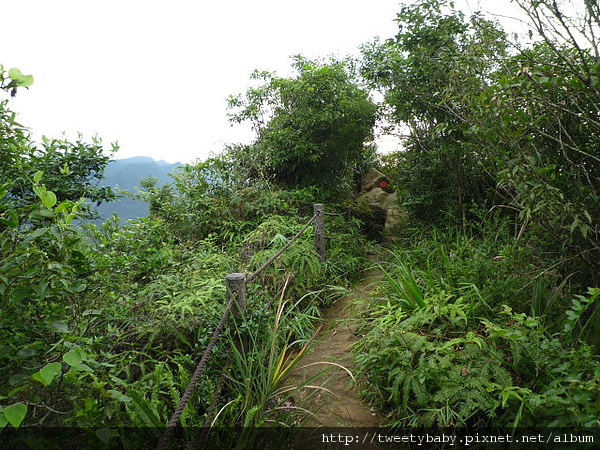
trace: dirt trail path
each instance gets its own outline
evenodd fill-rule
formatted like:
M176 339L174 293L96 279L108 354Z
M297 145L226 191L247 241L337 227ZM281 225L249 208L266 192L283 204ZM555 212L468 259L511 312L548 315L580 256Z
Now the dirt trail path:
M355 366L350 346L359 338L356 334L358 326L355 319L359 313L354 305L355 300L367 299L382 277L378 270L371 270L365 273L365 278L345 296L336 301L323 315L323 327L312 349L298 362L298 367L309 366L295 371L290 382L301 383L316 376L308 385L321 385L332 393L319 389L306 388L296 397L296 404L309 410L317 416L308 419L306 426L335 427L378 427L382 421L360 397L360 379L357 385L345 370L320 363L330 362L342 365L353 373ZM326 372L322 373L327 368Z

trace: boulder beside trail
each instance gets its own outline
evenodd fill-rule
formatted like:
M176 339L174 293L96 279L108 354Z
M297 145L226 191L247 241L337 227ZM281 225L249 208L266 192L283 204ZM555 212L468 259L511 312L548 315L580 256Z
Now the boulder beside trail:
M359 193L356 199L357 204L361 207L367 206L370 209L375 212L383 211L384 220L383 233L384 237L393 237L397 230L399 225L405 222L407 218L406 213L401 207L397 193L392 190L386 175L376 169L372 168L363 176Z

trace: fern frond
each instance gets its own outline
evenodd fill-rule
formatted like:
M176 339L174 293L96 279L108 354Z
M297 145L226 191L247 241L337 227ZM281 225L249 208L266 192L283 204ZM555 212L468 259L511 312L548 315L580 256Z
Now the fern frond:
M139 393L133 390L127 393L131 400L127 406L133 414L132 416L135 426L141 426L155 429L157 437L160 438L161 433L160 431L165 425L161 420L156 407Z

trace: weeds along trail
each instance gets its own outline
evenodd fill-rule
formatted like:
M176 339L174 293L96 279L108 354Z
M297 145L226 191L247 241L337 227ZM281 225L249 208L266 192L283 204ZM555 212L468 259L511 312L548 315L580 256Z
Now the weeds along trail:
M358 323L356 319L358 311L355 305L359 300L368 299L372 291L379 283L382 276L379 270L372 269L368 271L362 281L358 284L346 295L338 300L323 313L323 326L312 349L302 357L296 370L292 373L288 382L297 385L305 384L305 387L294 396L295 404L313 413L307 419L306 426L340 427L376 427L380 425L381 420L368 404L360 398L361 382L354 377L355 364L351 350L352 345L358 338L357 334Z

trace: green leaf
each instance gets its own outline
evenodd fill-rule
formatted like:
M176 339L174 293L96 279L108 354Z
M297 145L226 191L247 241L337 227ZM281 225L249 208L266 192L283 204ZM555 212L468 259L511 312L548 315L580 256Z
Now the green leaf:
M22 348L24 349L20 349L17 353L17 357L20 358L24 359L29 358L37 354L37 350L30 348Z
M47 208L49 209L53 207L57 202L57 198L53 191L46 191L41 197L42 204Z
M15 290L12 294L12 300L17 303L19 303L26 298L30 297L32 293L31 289L27 287L22 287L15 289Z
M55 211L56 213L60 213L69 209L73 207L74 205L74 203L72 201L66 200L64 201L63 201L58 205L56 206Z
M73 348L63 355L63 360L72 367L79 368L83 360L84 355L82 350L78 348Z
M34 231L29 235L30 239L35 239L45 234L49 229L46 227L41 227L43 228L39 228Z
M51 323L49 328L53 331L57 333L68 333L69 329L67 324L61 321L55 321Z
M13 386L22 384L28 378L26 375L22 374L14 374L9 377L9 385Z
M53 362L46 365L39 371L32 375L33 378L46 386L50 385L54 378L60 373L62 368L61 364L57 362Z
M16 80L15 80L19 86L26 87L28 87L32 85L34 81L34 77L31 75L23 75L20 79Z
M95 433L96 435L105 445L108 445L109 441L112 436L112 431L108 428L104 428L97 429Z
M11 79L15 79L23 76L22 72L17 68L11 68L10 70L9 68L8 74Z
M72 293L79 293L84 291L87 287L87 285L83 283L79 283L81 284L70 284L67 288L68 291Z
M21 424L25 417L27 412L27 405L23 403L18 403L9 406L4 409L3 414L6 419L13 427L18 428Z
M15 68L11 68L8 73L10 78L19 86L27 87L33 84L33 75L24 75L19 69Z
M18 226L19 222L19 220L17 214L12 210L10 210L5 213L9 216L8 217L7 219L3 218L0 219L1 222L8 227L11 228Z
M30 215L30 218L35 219L46 218L51 219L54 217L54 213L52 210L46 209L41 209L33 211Z
M131 401L131 397L128 396L116 390L108 390L107 393L111 398L118 400L125 403Z
M40 182L43 176L43 172L41 171L37 171L33 176L33 181L37 184Z

